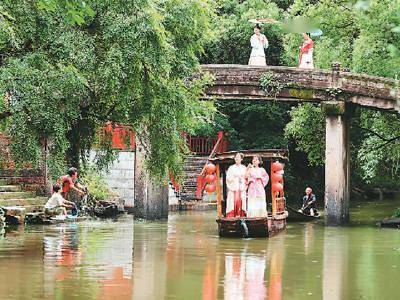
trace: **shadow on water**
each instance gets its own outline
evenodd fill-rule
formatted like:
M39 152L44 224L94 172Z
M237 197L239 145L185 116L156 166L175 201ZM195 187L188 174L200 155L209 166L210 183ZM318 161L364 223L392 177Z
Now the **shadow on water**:
M0 242L0 299L232 299L236 300L243 299L391 299L398 294L397 279L400 275L400 231L377 228L373 223L390 214L399 203L399 199L391 201L353 203L351 209L352 224L344 227L325 227L322 222L288 224L287 231L270 239L229 239L217 237L216 212L196 212L172 213L167 221L156 222L134 221L129 215L114 221L87 221L78 223L43 226L20 227L7 231Z

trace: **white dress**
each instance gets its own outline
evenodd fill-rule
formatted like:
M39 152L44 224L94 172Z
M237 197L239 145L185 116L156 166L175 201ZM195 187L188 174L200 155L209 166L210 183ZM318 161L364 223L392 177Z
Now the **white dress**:
M249 176L247 180L248 184L247 213L247 217L267 217L267 211L266 200L265 187L269 181L269 177L265 169L260 167L254 168L255 167L249 169Z
M251 45L252 49L250 56L249 63L248 62L249 65L258 66L266 66L266 60L265 55L264 48L268 48L268 42L265 35L261 34L260 34L259 38L256 34L253 34L250 40ZM266 40L265 44L261 41Z
M299 68L308 69L314 69L313 58L313 49L309 49L307 53L302 54L301 62L299 66Z
M228 192L227 198L226 215L230 216L231 213L236 215L236 211L234 214L235 205L234 207L235 201L235 192L239 192L242 203L241 207L242 211L246 211L246 181L245 177L246 173L246 167L243 165L236 165L236 164L229 167L227 173L226 177L226 181Z

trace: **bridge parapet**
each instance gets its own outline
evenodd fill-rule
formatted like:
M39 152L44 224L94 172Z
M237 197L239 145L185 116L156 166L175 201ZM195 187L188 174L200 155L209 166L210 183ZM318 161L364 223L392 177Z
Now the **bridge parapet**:
M400 112L400 104L399 81L394 79L351 73L343 70L336 64L329 70L309 70L290 67L274 66L258 67L243 65L202 65L200 70L204 73L209 73L214 76L215 80L205 93L204 99L233 100L269 100L292 101L306 101L319 102L340 99L359 105L373 108ZM269 95L263 89L260 83L262 76L267 73L272 74L275 81L281 86L277 94Z

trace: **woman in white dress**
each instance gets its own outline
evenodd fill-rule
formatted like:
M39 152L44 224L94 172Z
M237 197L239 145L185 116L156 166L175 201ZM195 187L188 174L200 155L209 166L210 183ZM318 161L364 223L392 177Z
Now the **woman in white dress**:
M226 183L228 191L227 199L226 212L226 218L239 217L246 217L246 177L245 179L246 171L246 167L243 165L241 163L244 157L243 153L237 153L234 158L235 164L229 167L227 171L226 178Z
M261 157L257 156L254 156L251 164L247 168L246 177L248 186L248 190L247 217L267 217L267 211L266 200L265 187L269 181L269 177L265 169L261 167L262 161Z
M254 66L266 66L266 61L264 49L268 47L268 41L265 35L261 33L261 28L258 24L254 28L254 33L251 38L250 41L252 49L250 57L249 62L248 64Z

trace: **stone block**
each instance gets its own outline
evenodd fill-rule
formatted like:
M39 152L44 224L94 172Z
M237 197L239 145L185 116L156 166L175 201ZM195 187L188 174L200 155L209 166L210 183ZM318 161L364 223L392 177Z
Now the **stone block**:
M134 170L127 170L129 171L125 171L124 176L124 178L129 179L134 179Z
M128 162L133 162L134 160L134 152L130 152L123 151L119 152L119 158L118 156L119 161Z

